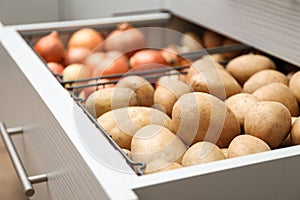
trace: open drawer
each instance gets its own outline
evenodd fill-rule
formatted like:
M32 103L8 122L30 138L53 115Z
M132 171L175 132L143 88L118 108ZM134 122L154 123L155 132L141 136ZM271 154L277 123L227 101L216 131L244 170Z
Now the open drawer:
M105 135L101 134L83 111L46 67L44 62L36 55L29 43L34 42L42 35L54 29L59 31L66 39L73 30L83 27L92 27L101 30L110 30L118 23L128 21L137 26L152 26L168 28L173 28L178 31L194 30L201 32L203 28L171 15L170 13L156 13L140 15L117 17L112 18L15 26L1 28L0 33L1 42L0 55L1 59L0 76L1 83L0 90L1 94L0 121L5 122L7 127L21 126L23 130L22 135L11 136L27 173L31 175L46 174L48 182L38 186L33 199L185 199L299 199L299 193L297 189L300 178L298 171L300 163L300 146L289 147L262 153L203 164L154 174L138 175L125 161L108 141ZM162 46L168 35L163 34L159 37L152 40ZM157 30L146 34L158 36ZM286 63L280 59L279 63Z

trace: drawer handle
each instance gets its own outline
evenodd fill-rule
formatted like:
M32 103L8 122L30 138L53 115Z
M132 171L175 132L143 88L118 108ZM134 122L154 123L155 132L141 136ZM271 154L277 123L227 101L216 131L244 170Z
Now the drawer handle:
M9 128L7 129L4 123L0 122L0 130L1 136L5 145L12 162L23 187L25 195L29 197L33 195L35 191L32 185L33 184L48 181L47 176L48 175L44 174L33 176L28 177L21 161L19 157L12 141L10 137L10 135L23 133L22 129L21 127Z

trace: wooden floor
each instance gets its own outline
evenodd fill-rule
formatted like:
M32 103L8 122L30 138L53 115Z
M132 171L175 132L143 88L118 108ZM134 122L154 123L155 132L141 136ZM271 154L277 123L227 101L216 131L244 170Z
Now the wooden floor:
M24 196L22 188L18 178L15 172L10 159L5 148L1 136L0 138L0 199L3 200L24 200L28 199Z

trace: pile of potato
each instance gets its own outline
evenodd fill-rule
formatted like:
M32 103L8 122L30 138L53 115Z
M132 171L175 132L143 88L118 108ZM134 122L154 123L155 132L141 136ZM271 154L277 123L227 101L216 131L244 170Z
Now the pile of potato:
M300 71L293 74L290 79L284 74L276 70L274 62L265 56L257 54L246 54L233 59L224 67L215 60L218 56L205 56L191 64L187 75L180 74L161 77L157 82L151 83L142 77L136 76L127 76L119 80L117 84L108 88L99 88L86 98L85 107L98 121L124 151L131 157L133 161L142 162L146 164L145 174L164 171L194 165L272 150L283 147L300 144L300 124L299 113L300 91Z

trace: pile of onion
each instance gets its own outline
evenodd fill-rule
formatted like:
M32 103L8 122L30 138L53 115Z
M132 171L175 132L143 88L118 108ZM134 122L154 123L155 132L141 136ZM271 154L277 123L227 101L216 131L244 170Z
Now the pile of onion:
M148 50L143 50L139 51L133 55L130 59L130 67L134 69L135 71L138 70L145 70L161 68L168 66L168 64L165 58L163 57L162 53L163 52L159 50L147 49Z
M145 48L146 46L145 36L144 35L139 29L135 28L128 23L123 23L118 25L117 29L110 33L105 41L104 45L106 50L109 51L115 51L113 50L119 51L126 54L129 57L135 53L138 50Z
M61 62L64 56L64 46L58 35L59 34L55 31L52 31L51 33L47 35L42 37L38 40L34 46L34 50L47 62Z
M47 66L54 74L62 74L64 69L64 66L62 64L55 62L49 62L48 61Z
M85 64L92 72L93 70L93 76L100 76L116 74L125 73L129 70L129 63L127 57L120 52L116 51L110 51L106 53L102 52L96 52L91 54L86 60Z
M99 51L103 49L102 45L103 39L104 41L103 37L100 32L90 28L84 28L79 30L78 30L72 34L68 42L68 48L76 47L80 47L87 48L90 50Z
M64 61L65 65L68 65L76 63L83 63L85 59L86 59L90 52L90 49L83 47L71 47L65 51Z

